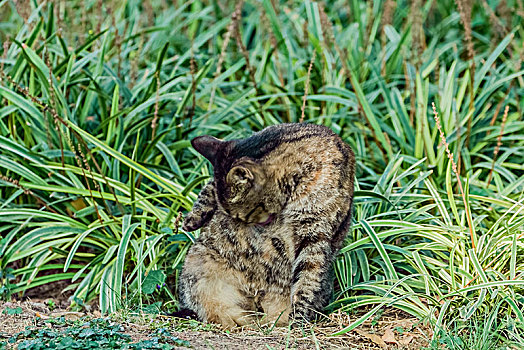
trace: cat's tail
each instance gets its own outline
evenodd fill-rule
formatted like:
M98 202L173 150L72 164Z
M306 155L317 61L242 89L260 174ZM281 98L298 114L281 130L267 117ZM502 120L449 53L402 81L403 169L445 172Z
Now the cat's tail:
M173 313L166 313L167 316L190 320L196 320L201 321L197 314L193 311L189 309L182 309L178 311Z

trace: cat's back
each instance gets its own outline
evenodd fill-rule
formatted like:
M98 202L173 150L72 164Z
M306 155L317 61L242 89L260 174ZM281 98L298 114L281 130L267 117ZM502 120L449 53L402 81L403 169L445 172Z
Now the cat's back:
M353 158L353 153L350 147L337 135L330 129L322 125L289 123L270 126L246 139L236 140L232 153L234 158L248 157L252 159L260 159L265 158L275 152L280 152L285 149L291 151L296 149L301 151L301 154L296 153L296 157L311 155L320 152L332 151L336 150L344 155L347 162Z
M265 169L267 176L276 180L283 192L294 198L293 199L322 197L321 201L327 204L339 197L345 198L352 195L355 160L354 154L349 145L330 129L322 125L308 124L282 124L269 127L255 134L249 138L237 142L234 151L238 158L245 157L259 160Z

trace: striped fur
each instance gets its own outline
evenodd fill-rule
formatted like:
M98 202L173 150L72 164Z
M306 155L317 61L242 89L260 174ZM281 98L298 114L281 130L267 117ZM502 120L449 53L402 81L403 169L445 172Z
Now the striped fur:
M306 124L284 124L269 127L244 140L222 141L206 135L192 140L194 148L211 161L214 168L214 177L202 190L192 212L188 214L182 227L189 232L201 228L200 236L188 252L180 279L180 306L193 311L204 321L220 323L229 327L251 323L262 314L267 322L289 323L290 317L310 320L329 303L331 292L331 265L342 244L350 225L354 182L354 155L349 146L325 126Z

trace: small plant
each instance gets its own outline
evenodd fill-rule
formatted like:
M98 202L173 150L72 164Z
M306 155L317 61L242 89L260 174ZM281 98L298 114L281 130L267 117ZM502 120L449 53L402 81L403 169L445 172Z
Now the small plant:
M13 274L13 270L12 268L8 268L2 269L0 266L0 300L9 300L11 296L12 292L11 291L13 287L13 283L15 279L15 277Z
M524 328L520 322L513 319L498 320L493 313L483 315L479 314L465 321L457 319L450 320L449 325L444 329L439 329L430 343L429 349L441 349L443 348L452 350L473 349L483 350L494 349L522 349Z
M48 328L50 327L39 328L29 327L24 331L10 337L7 343L12 344L17 343L17 349L24 350L36 350L53 348L58 350L75 348L80 349L96 349L100 348L107 349L160 349L165 350L174 348L174 346L189 346L189 343L172 336L168 331L164 329L156 330L149 339L132 342L131 337L123 332L124 330L121 325L113 323L106 319L94 319L72 322L62 320L54 321L62 324L61 328Z
M23 309L19 306L17 307L6 307L3 311L2 313L5 315L19 315L23 313Z
M49 309L49 310L54 311L52 310L56 309L56 304L53 299L48 299L46 302L46 304Z

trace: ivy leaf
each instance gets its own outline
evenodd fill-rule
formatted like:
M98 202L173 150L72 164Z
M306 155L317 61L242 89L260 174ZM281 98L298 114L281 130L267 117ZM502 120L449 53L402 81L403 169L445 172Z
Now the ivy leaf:
M3 314L12 315L18 315L22 314L22 308L20 307L10 308L12 307L7 307L7 308L3 310Z

